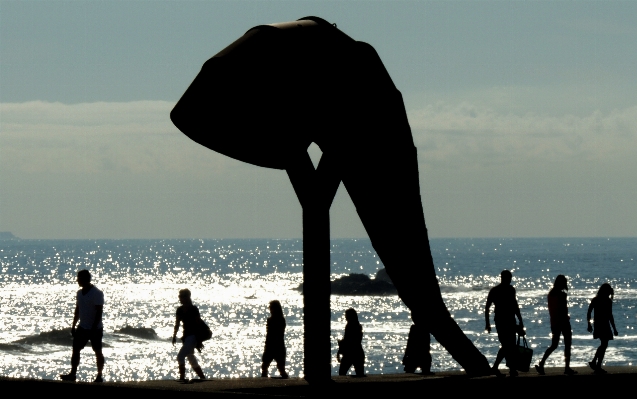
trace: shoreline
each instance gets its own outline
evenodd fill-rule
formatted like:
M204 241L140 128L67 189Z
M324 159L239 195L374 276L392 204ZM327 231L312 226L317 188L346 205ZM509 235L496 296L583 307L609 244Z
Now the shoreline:
M185 383L174 380L158 380L134 382L106 382L98 384L87 382L65 382L58 380L0 377L1 391L51 396L64 395L151 395L155 398L172 397L181 392L194 396L211 395L217 398L230 397L308 397L325 394L334 397L369 396L405 394L409 392L445 392L478 396L494 396L497 390L505 389L518 396L530 397L550 393L562 392L569 395L589 395L594 392L609 394L613 392L631 392L637 377L637 366L608 366L606 375L594 375L588 367L575 367L578 375L568 376L563 374L563 368L546 368L546 376L540 376L533 370L514 378L482 377L469 378L464 372L456 371L440 372L431 377L418 374L371 374L363 378L348 376L332 376L332 382L326 388L310 385L301 378L282 379L278 378L242 378L199 380L192 380Z

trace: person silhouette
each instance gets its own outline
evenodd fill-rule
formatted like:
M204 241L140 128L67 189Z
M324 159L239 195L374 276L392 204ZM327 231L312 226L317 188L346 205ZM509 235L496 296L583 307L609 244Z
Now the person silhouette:
M618 333L615 325L612 313L612 303L614 295L614 290L608 283L604 283L600 287L596 296L592 299L587 311L588 331L593 333L593 337L600 340L600 345L596 351L595 355L592 361L587 364L593 369L595 374L604 374L607 372L601 367L606 350L608 346L608 342L613 339L613 335L617 337ZM591 324L591 315L594 310L594 324ZM613 332L610 331L612 326Z
M200 379L206 379L205 375L200 367L194 354L195 348L200 349L203 347L202 342L198 341L196 334L198 325L202 322L199 311L197 307L193 305L191 298L191 293L189 289L181 289L178 296L181 306L177 308L176 314L176 318L172 340L173 347L176 342L176 337L181 322L183 325L182 346L177 355L179 375L179 381L185 381L185 360L187 357L191 366Z
M285 370L286 350L284 340L284 332L286 327L286 323L280 302L278 300L274 300L269 303L270 316L267 320L266 327L266 335L265 346L262 358L262 370L261 377L268 377L268 370L272 360L276 360L279 373L282 378L287 379L288 375Z
M363 332L362 327L358 319L357 312L352 308L348 308L345 313L345 318L347 322L344 334L343 339L338 341L339 347L337 354L337 359L340 363L339 372L339 376L345 376L353 364L357 377L364 377L364 365L365 355L362 346L362 340Z
M77 291L75 308L71 331L73 338L73 345L71 361L71 371L67 374L61 374L60 378L65 381L75 381L77 369L80 361L80 351L85 347L89 340L96 357L97 369L97 375L94 382L99 383L103 382L102 374L105 361L102 351L103 326L102 322L104 299L104 293L91 283L91 273L87 270L82 270L77 273L77 282L81 289ZM79 320L79 325L76 330L76 324Z
M511 285L512 273L507 270L503 270L500 275L501 280L500 284L492 288L489 292L486 303L485 310L485 330L491 334L491 328L489 315L491 304L495 305L495 314L494 319L496 324L496 328L501 347L498 352L492 369L494 374L500 375L498 367L502 360L506 357L506 364L509 369L509 375L513 377L518 375L515 365L516 347L516 334L519 330L523 335L523 322L516 296L516 289ZM519 321L519 328L516 324L516 315Z
M415 324L410 327L410 329L404 356L402 361L405 373L415 373L416 368L421 368L423 375L434 375L435 373L431 372L431 368L432 358L430 352L430 333L421 326Z
M536 371L541 375L545 375L544 366L546 360L554 350L559 346L560 335L564 335L565 355L565 367L564 374L572 375L578 372L570 368L570 364L572 337L572 332L568 310L567 295L565 291L569 291L566 277L560 274L556 277L553 287L549 292L548 297L548 306L550 318L552 341L551 345L545 352L541 361L535 367Z

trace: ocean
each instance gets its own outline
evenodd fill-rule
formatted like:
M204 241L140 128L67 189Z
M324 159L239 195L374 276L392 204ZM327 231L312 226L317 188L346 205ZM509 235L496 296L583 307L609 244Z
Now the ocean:
M104 322L105 381L126 381L177 378L177 347L170 344L180 288L190 288L194 303L214 333L198 358L206 376L217 378L259 377L269 300L278 299L282 304L286 319L287 371L292 376L302 376L302 295L297 288L302 281L302 240L191 239L187 240L18 240L0 240L0 376L53 379L70 369L71 341L69 331L78 287L75 281L77 270L90 269L94 284L105 293ZM500 270L511 270L535 363L551 342L546 296L556 275L565 274L569 281L569 303L573 335L572 366L583 366L592 358L598 343L586 330L586 310L602 282L609 282L615 290L613 310L619 336L611 341L604 360L607 365L637 365L637 238L490 238L486 239L432 239L430 243L444 299L455 320L492 364L499 347L496 333L484 332L484 306L489 288L499 283ZM345 328L344 311L351 306L357 310L364 332L363 345L366 355L365 372L374 374L403 373L402 358L411 321L408 310L396 296L331 296L332 374L337 375L336 348ZM368 239L331 240L331 280L354 272L374 276L383 266ZM461 369L436 341L432 340L433 371ZM83 352L77 378L92 381L97 368L90 344ZM563 344L548 360L547 366L563 366ZM417 248L396 248L405 252Z

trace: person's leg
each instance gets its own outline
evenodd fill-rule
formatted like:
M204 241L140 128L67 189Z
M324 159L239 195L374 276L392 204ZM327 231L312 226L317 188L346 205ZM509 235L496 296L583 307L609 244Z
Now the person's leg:
M517 376L515 360L515 342L516 338L515 323L514 319L512 323L496 322L496 328L498 332L498 338L501 344L501 347L496 358L496 361L493 368L497 370L503 356L506 360L506 365L509 369L510 376Z
M80 353L81 349L79 349L73 348L71 360L71 371L69 374L75 376L80 362Z
M197 361L197 359L193 352L192 354L187 355L187 358L192 368L201 380L202 379L206 379L206 378L202 370Z
M102 376L105 360L102 350L103 329L92 331L90 341L91 339L91 345L96 357L97 370L97 374L96 378L94 382L103 382Z
M274 358L272 351L264 350L264 352L262 356L262 372L261 377L268 377L268 373L269 369L271 363ZM278 366L278 361L277 364Z
M601 342L599 348L598 348L596 353L597 363L596 362L597 369L603 371L602 367L603 361L605 354L606 348L607 350L609 340L607 339L600 339Z
M198 363L194 352L197 345L197 340L195 335L189 335L184 341L182 348L183 352L182 356L185 356L188 360L192 368L195 372L201 379L205 379L205 376ZM184 378L185 376L185 361L184 363ZM180 371L181 374L181 368Z
M552 341L550 346L545 352L541 361L540 362L540 366L543 367L545 363L545 362L553 351L558 347L560 339L560 333L553 333L552 337Z
M420 367L424 375L425 374L431 374L431 370L432 358L430 350L431 343L430 340L430 334L431 333L427 332L424 335L425 340L424 343L424 365Z
M284 349L283 351L275 356L275 359L277 363L277 368L281 377L284 378L288 378L288 375L285 370L286 354Z
M498 339L500 343L500 348L496 356L496 359L492 368L497 375L499 373L498 368L500 364L504 359L506 355L506 335L504 323L496 323L496 328Z
M550 346L545 352L539 364L534 367L539 374L544 375L544 366L546 361L552 352L558 347L561 333L562 332L556 329L552 329L552 341Z
M350 367L352 366L353 362L351 361L349 356L345 355L341 359L339 370L339 376L345 376L349 370Z
M565 374L571 375L578 372L570 368L571 349L572 343L572 331L569 323L569 325L563 331L565 350Z
M189 336L184 339L182 346L177 356L179 371L179 380L185 380L185 361L186 357L190 355L194 355L194 349L196 342L193 345L193 340L194 336Z
M95 382L101 382L102 378L103 368L104 368L105 360L104 356L101 350L100 351L95 353L96 357L97 370L97 374Z
M509 369L509 375L513 377L518 376L517 365L516 340L516 336L515 327L513 326L507 333L506 343L503 348L506 360L506 364Z
M80 352L85 346L88 341L89 337L86 330L85 330L80 327L78 327L75 332L73 339L73 347L71 359L71 370L68 374L60 375L60 378L65 381L76 381L76 374L80 361Z
M597 365L598 356L600 352L601 344L601 342L599 347L598 347L592 360L588 363L590 367L594 370L596 369ZM600 341L603 341L601 338Z
M492 368L495 370L498 369L499 366L502 361L505 357L505 350L503 346L501 346L498 352L494 363Z
M364 357L356 360L353 364L356 374L356 376L361 377L363 377L365 375L364 368Z

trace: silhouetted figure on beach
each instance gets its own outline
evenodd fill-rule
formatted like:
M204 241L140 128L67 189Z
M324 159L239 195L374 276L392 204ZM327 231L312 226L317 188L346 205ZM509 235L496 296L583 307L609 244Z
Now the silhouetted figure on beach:
M499 375L498 367L502 360L506 357L506 364L509 369L510 376L517 376L518 373L515 367L516 345L516 335L518 331L523 332L523 323L519 307L516 296L516 290L511 284L512 276L511 272L507 270L503 270L500 275L501 279L501 283L490 290L488 296L485 308L485 328L488 333L492 332L489 315L491 304L495 305L495 312L494 320L496 324L496 328L501 347L496 357L493 367L494 374ZM516 324L515 316L519 319L519 328Z
M87 270L82 270L77 273L77 282L81 289L77 291L76 299L76 303L72 325L71 332L73 336L73 346L71 362L71 369L70 374L60 375L60 378L65 381L75 381L77 369L80 361L80 351L85 347L89 340L96 357L97 369L97 375L94 381L98 383L103 382L102 374L105 360L102 351L103 326L102 322L104 299L104 293L91 283L91 273ZM76 330L76 324L79 320L79 325Z
M536 371L541 375L545 375L544 366L546 360L554 350L559 346L560 335L564 335L565 355L565 369L564 374L571 375L578 373L570 368L570 364L572 337L572 331L570 323L570 317L568 313L567 295L565 291L568 291L567 278L563 275L558 275L554 282L553 288L549 291L548 298L548 307L549 311L552 337L552 344L546 351L541 361L535 367Z
M284 335L286 324L281 305L278 300L274 300L269 303L269 308L271 316L267 319L266 330L266 337L265 346L262 358L262 370L261 377L268 377L268 370L272 360L276 360L279 373L282 378L287 379L288 375L285 370L286 350L284 340Z
M176 318L172 340L173 347L176 342L176 336L181 323L183 323L183 334L181 339L183 343L181 348L177 356L179 372L179 381L185 381L185 359L188 358L189 363L200 379L206 379L204 374L195 357L194 350L203 348L202 342L198 340L197 333L197 329L202 322L198 308L192 304L190 289L183 289L179 291L179 300L182 305L176 310Z
M345 376L352 365L353 365L357 376L360 377L364 376L364 367L365 355L362 346L362 340L363 332L362 327L358 319L357 312L352 308L348 308L345 313L345 317L347 322L343 339L338 341L339 347L337 354L337 359L340 363L339 371L339 375Z
M600 345L597 350L593 359L589 364L596 374L604 374L607 372L601 368L605 353L608 346L608 342L613 339L613 335L617 337L618 333L615 325L612 310L612 303L614 295L614 290L607 282L601 285L597 294L592 300L587 311L588 331L593 333L593 337L600 340ZM594 324L591 324L591 314L594 313ZM613 331L611 333L611 326Z
M431 375L435 374L431 370L432 358L430 352L430 333L423 328L414 324L411 327L409 333L405 352L402 363L404 366L404 371L407 373L414 373L417 368L421 369L423 375Z

